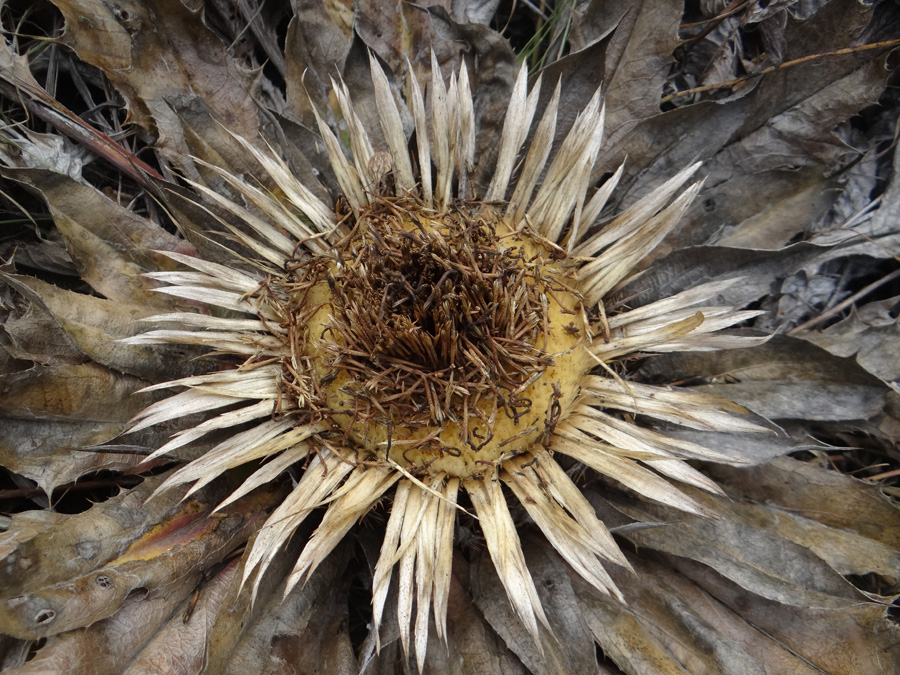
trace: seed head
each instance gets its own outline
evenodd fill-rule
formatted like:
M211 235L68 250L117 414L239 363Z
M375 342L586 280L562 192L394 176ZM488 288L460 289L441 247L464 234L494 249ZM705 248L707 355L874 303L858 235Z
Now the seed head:
M622 171L588 195L589 177L602 140L603 116L599 92L578 118L554 157L550 159L559 99L558 87L538 124L530 147L523 151L540 89L540 79L529 94L525 67L516 81L500 144L495 175L480 201L471 180L474 146L474 113L465 67L446 84L433 63L430 120L416 79L409 82L418 149L411 159L396 103L379 65L372 60L372 77L387 151L375 151L344 87L334 89L349 136L349 153L319 115L319 130L342 192L336 210L320 202L277 160L238 138L277 184L282 200L213 168L246 202L242 206L197 184L196 189L242 225L227 224L235 238L258 257L255 273L178 254L166 254L195 271L153 274L170 285L161 291L230 311L228 318L184 312L155 318L175 329L150 331L129 341L199 343L237 359L240 367L156 386L188 389L145 410L135 429L194 413L243 404L179 434L155 454L163 454L216 430L248 425L170 477L161 489L190 482L194 491L227 469L258 459L268 459L225 503L232 501L302 460L307 467L289 497L273 512L244 561L244 582L256 573L253 590L277 551L314 508L328 505L320 525L299 556L287 588L307 578L361 516L393 488L391 510L373 582L373 620L378 631L393 570L398 563L401 641L408 652L412 620L418 667L423 667L431 607L438 636L444 637L458 492L467 492L492 559L516 613L537 641L539 622L549 627L523 556L504 490L505 484L567 562L597 589L619 596L605 565L629 566L606 527L553 455L562 454L657 501L700 514L704 509L663 477L716 491L714 483L682 461L689 458L724 459L714 451L634 424L634 415L702 429L759 431L737 405L713 397L626 382L622 360L636 353L745 346L755 340L712 333L755 315L705 303L733 282L707 284L635 310L608 301L638 262L669 232L699 189L698 183L676 194L698 167L689 167L599 230L593 227Z

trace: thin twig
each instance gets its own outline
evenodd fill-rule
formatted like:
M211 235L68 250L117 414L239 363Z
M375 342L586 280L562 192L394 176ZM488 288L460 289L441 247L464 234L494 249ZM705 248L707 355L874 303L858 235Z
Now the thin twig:
M846 55L864 51L893 47L900 44L900 38L895 40L885 41L847 48L834 51L810 55L782 63L742 77L715 84L702 86L676 92L662 98L661 103L666 103L680 97L744 84L754 78L758 78L776 71L781 70L821 58Z
M878 288L900 277L900 269L898 269L882 278L868 285L858 292L837 305L818 316L788 331L787 335L793 336L818 324L837 313L842 311L853 304L861 298Z
M871 481L879 481L897 476L900 476L900 469L894 469L889 471L874 475L867 478L866 480Z
M151 188L155 185L148 177L162 179L161 175L152 167L118 144L106 134L87 123L70 110L40 89L42 101L30 90L10 84L0 83L0 94L14 98L18 94L23 107L34 115L55 128L64 135L86 146L94 153L111 163L119 170L128 175L145 188Z

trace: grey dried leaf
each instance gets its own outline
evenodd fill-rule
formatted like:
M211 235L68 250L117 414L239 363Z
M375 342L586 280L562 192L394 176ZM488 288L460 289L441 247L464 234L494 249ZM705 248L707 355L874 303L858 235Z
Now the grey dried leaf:
M597 665L593 641L578 611L575 595L567 577L560 574L560 560L556 555L543 549L546 543L523 537L523 547L543 605L554 627L554 635L540 627L541 641L537 646L512 609L488 556L483 555L471 567L472 591L474 601L489 625L518 657L530 672L539 674L596 672Z
M711 475L726 484L729 495L762 503L777 504L779 508L801 517L817 521L835 529L855 532L866 538L896 549L900 544L900 511L878 487L835 471L825 470L818 466L784 456L764 465L740 469L720 466L710 468Z
M641 370L645 376L659 382L674 374L673 368L687 368L694 376L692 382L696 390L716 394L734 400L767 419L832 420L867 420L877 415L884 409L890 389L851 360L836 357L801 340L777 336L761 347L705 354L661 356L648 362Z

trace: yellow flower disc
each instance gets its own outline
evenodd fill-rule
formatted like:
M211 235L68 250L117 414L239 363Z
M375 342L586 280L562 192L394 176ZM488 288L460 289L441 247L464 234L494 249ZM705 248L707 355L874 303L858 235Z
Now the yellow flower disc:
M572 276L561 250L509 225L485 207L471 214L464 205L433 220L413 199L381 199L370 207L338 250L338 258L319 265L314 273L303 270L309 289L298 294L296 314L303 316L301 350L311 358L316 392L325 413L342 432L376 459L390 459L412 472L470 477L547 439L560 415L574 403L580 380L593 364L583 346L586 333L581 299L571 290Z

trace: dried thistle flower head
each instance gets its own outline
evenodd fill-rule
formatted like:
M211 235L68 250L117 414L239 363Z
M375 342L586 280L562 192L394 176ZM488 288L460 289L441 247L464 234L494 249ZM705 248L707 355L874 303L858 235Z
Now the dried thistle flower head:
M376 153L343 85L333 87L349 139L349 154L320 116L318 128L343 193L334 211L291 175L285 164L238 138L279 187L280 199L211 166L244 200L241 205L198 184L194 187L242 225L225 223L237 241L257 256L255 273L175 253L165 254L192 270L151 274L168 285L159 291L209 306L210 314L182 312L152 318L171 327L128 338L131 343L195 343L238 358L239 367L153 386L185 389L142 412L135 430L202 411L228 410L175 436L153 455L160 456L215 431L252 423L170 476L161 489L192 482L191 493L232 467L268 458L224 503L230 503L302 460L308 463L300 481L259 533L243 567L245 583L256 573L253 592L271 559L313 509L326 505L325 515L295 564L287 589L306 579L360 518L396 485L373 584L374 625L381 624L393 569L399 567L398 606L403 647L409 653L411 623L418 667L423 667L431 613L439 637L445 637L455 523L460 487L469 497L497 572L515 611L537 642L540 623L549 626L526 565L504 490L505 484L567 562L597 589L620 596L604 566L628 564L611 535L554 455L565 455L652 499L698 514L704 509L666 478L717 492L712 482L682 460L723 458L715 451L633 424L622 412L703 430L758 431L739 406L716 397L626 382L616 362L635 353L743 347L755 340L715 333L757 313L705 305L734 281L706 284L635 310L608 301L633 269L670 231L699 189L699 182L678 193L698 167L688 167L598 231L592 229L622 171L591 194L588 180L603 137L603 111L599 92L577 119L548 166L559 101L558 87L524 152L540 89L540 79L528 93L526 68L520 72L510 101L493 178L485 194L475 195L469 177L474 161L474 111L465 67L445 84L433 59L429 114L415 78L409 81L418 150L412 157L386 76L373 58L370 69L387 150Z

